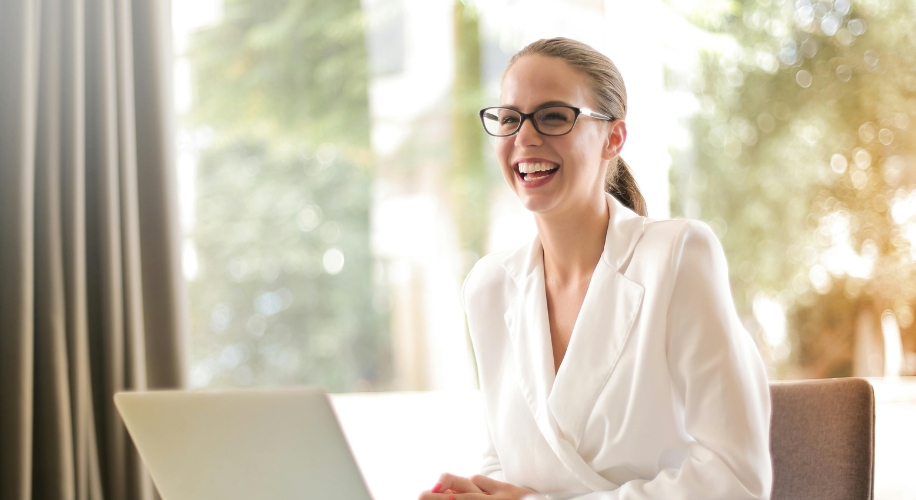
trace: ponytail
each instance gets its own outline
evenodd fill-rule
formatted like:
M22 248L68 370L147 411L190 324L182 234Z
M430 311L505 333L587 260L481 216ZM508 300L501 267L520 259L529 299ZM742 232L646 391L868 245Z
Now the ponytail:
M618 156L616 168L609 168L606 180L606 192L612 195L625 206L639 215L644 216L648 215L646 202L640 191L630 168L620 155Z

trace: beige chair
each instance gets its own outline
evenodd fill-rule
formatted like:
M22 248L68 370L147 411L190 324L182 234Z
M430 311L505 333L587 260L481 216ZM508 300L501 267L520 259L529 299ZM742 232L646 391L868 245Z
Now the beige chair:
M770 385L772 405L771 432L770 440L774 474L772 500L846 500L869 500L873 499L875 398L872 386L864 379L849 378L775 383Z

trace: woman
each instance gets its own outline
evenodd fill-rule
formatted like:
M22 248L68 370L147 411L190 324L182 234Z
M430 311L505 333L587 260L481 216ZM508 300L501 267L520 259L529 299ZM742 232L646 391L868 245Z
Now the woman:
M469 274L464 287L464 302L478 368L490 441L481 475L466 479L446 474L421 499L517 499L534 492L565 498L604 499L769 498L772 474L769 453L769 392L764 368L754 343L739 322L730 296L725 257L718 241L706 225L690 220L647 220L644 201L620 152L626 140L626 93L619 72L610 60L583 43L561 38L534 42L512 57L501 83L501 106L480 111L486 132L497 137L495 147L504 178L526 209L533 212L538 232L534 241L515 250L483 257Z

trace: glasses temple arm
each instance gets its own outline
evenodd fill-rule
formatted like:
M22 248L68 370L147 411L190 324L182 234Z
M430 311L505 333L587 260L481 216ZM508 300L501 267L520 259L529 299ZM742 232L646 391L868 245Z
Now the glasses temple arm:
M593 118L605 120L609 121L613 121L614 117L606 115L602 113L597 112L587 108L580 108L580 113Z

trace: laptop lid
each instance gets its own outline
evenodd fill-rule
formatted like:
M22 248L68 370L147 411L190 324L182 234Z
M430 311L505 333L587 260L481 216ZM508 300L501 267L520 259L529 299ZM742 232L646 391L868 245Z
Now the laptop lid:
M327 395L319 388L286 388L205 392L161 391L116 393L114 400L126 427L164 500L321 499L372 500L340 427Z

